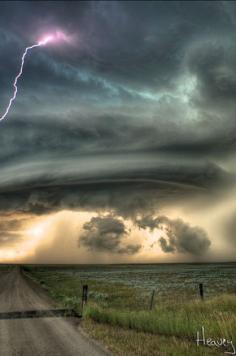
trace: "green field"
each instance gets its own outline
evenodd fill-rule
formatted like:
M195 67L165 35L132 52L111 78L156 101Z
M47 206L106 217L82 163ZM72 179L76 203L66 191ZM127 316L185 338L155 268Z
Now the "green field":
M232 346L228 345L229 349L203 346L197 348L196 341L197 331L201 331L203 325L207 336L216 339L224 337L236 343L236 299L235 288L236 264L198 264L148 265L78 266L26 266L25 270L42 285L57 302L64 307L73 308L81 314L81 297L82 285L89 284L89 301L84 311L82 326L90 335L99 340L117 355L207 355L222 354L226 351L232 352ZM205 295L204 301L199 299L198 283L203 283ZM150 310L151 293L155 289L155 293L152 310Z

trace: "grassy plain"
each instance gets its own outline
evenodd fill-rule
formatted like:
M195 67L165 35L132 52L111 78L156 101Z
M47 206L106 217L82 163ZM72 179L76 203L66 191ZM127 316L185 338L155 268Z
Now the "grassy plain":
M89 284L89 302L84 311L82 326L90 335L101 341L116 355L208 355L224 354L225 349L205 346L197 347L196 342L197 331L201 331L201 326L205 327L207 337L218 339L223 337L236 342L236 296L232 283L235 276L235 265L219 265L215 268L193 267L185 266L174 268L163 268L157 269L144 266L142 274L142 267L133 268L127 267L85 267L64 268L54 267L27 267L28 272L37 280L60 305L74 309L81 313L81 297L82 285ZM205 300L201 301L198 296L197 281L203 281L207 288ZM149 311L151 293L153 286L154 279L159 287L155 293L153 309ZM227 351L232 351L230 344Z

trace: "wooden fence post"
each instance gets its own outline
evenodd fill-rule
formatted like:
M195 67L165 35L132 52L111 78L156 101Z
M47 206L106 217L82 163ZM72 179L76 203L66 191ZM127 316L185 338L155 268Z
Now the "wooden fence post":
M200 283L199 286L199 290L200 296L203 301L204 298L204 294L203 283Z
M154 297L155 293L155 290L153 290L151 295L150 306L150 310L152 310L153 306Z
M88 300L88 285L83 285L82 294L82 313L83 311L84 305L86 305Z

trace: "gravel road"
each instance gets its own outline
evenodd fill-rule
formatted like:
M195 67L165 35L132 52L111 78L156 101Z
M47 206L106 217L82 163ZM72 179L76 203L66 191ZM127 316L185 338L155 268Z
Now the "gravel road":
M18 319L0 319L0 355L3 356L46 356L75 356L103 356L108 354L102 348L80 332L77 326L72 320L61 317L42 317L44 318ZM9 272L0 272L0 317L1 313L32 310L44 310L53 309L55 306L42 289L36 284L22 274L18 268L16 268Z

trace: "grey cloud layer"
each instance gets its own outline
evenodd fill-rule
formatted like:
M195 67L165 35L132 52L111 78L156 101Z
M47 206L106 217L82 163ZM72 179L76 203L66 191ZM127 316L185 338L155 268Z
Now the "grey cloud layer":
M54 26L61 27L76 37L76 46L62 45L57 47L40 49L34 52L27 60L24 77L21 81L19 95L8 122L1 125L1 142L5 142L1 154L2 160L9 162L9 156L16 156L19 160L25 158L29 152L40 154L45 151L49 154L69 150L72 155L89 151L117 149L153 151L192 156L200 155L203 160L213 160L235 150L236 127L233 119L235 80L234 75L235 49L233 36L235 24L233 20L235 6L231 5L229 13L227 2L206 2L192 3L172 2L171 6L160 2L154 3L139 2L134 5L127 2L94 2L78 3L72 2L44 3L19 2L11 4L1 3L2 16L1 43L2 48L0 72L1 108L5 106L11 90L10 83L19 63L20 52L26 42L34 40L28 35L34 28L36 36L40 28L50 29ZM188 86L195 77L196 87L189 91ZM220 113L216 114L212 104L221 105ZM188 102L183 98L185 94L188 98ZM232 109L229 113L229 102Z
M236 5L231 2L114 2L41 2L0 2L0 112L3 112L12 89L11 84L19 66L19 60L25 46L35 42L41 35L42 29L48 32L60 28L73 37L73 43L50 46L32 51L26 62L24 76L19 84L19 95L7 120L0 123L0 162L1 166L0 185L0 211L20 211L38 214L67 208L99 211L108 209L120 216L136 219L137 215L153 214L161 206L200 196L204 199L217 195L220 188L229 187L234 181L235 168L227 162L235 157L236 128L235 119L236 108L235 104L236 82L235 72L236 52L235 40L236 26ZM178 237L159 240L163 250L176 251L184 250L197 254L200 249L207 250L208 241L200 231L193 231L183 223L170 222ZM197 239L192 239L192 232Z

